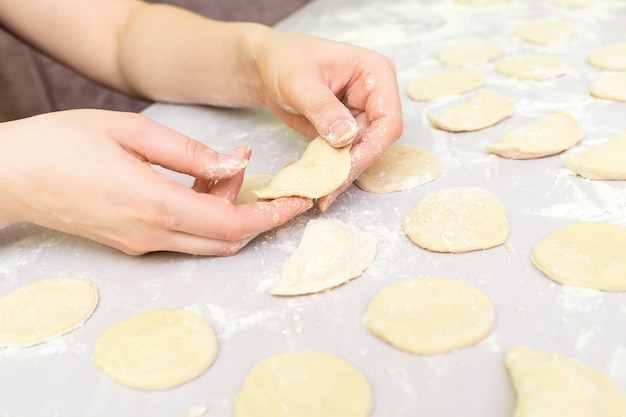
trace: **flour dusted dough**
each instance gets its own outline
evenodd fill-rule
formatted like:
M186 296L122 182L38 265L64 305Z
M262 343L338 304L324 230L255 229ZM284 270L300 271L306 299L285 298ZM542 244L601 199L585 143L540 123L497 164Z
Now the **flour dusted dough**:
M141 313L118 322L106 330L95 342L93 360L98 367L115 381L126 386L143 390L157 390L170 388L184 383L198 376L211 366L217 356L218 344L214 330L204 319L189 311L182 309L160 309Z
M535 246L532 256L532 261L535 266L548 277L561 284L610 291L626 291L626 227L609 223L593 222L583 222L569 225L559 229L546 236Z
M313 293L335 287L361 275L373 262L376 254L377 240L374 236L362 231L355 227L335 219L321 219L311 219L306 226L300 244L284 265L277 280L271 290L273 295L299 295Z
M626 102L626 72L619 72L617 73L604 75L600 78L591 84L589 92L592 96L603 99Z
M506 97L490 91L484 91L477 94L468 100L447 109L440 114L427 114L428 120L436 127L440 129L452 132L463 132L480 130L496 124L505 119L513 115L515 108L513 101Z
M435 155L425 150L409 145L396 145L391 147L372 165L359 176L355 182L357 186L366 191L374 193L388 193L412 189L434 180L440 175L442 167L440 159Z
M398 349L416 354L437 354L469 346L483 339L492 329L495 319L494 309L488 298L480 291L469 285L444 278L422 276L396 282L383 289L371 301L366 312L365 323L370 332Z
M421 200L406 214L402 224L404 232L416 245L432 251L457 253L490 248L504 243L508 237L509 231L506 209L498 197L489 191L476 187L457 187L437 190L427 195Z
M263 188L269 183L272 178L272 176L268 174L250 174L245 176L243 180L242 185L238 194L235 204L238 205L248 204L257 201L258 197L254 192Z
M626 399L617 385L603 373L583 363L556 353L540 351L526 346L516 346L508 350L505 361L517 395L517 404L514 417L534 417L539 416L562 417L621 417L626 415Z
M486 150L504 157L514 159L529 159L542 157L559 153L571 148L582 139L584 134L577 120L563 111L554 111L550 115L527 126L513 131L505 135L494 144L486 146Z
M601 69L610 70L626 70L626 42L622 42L620 43L614 43L600 47L591 52L588 57L588 62L592 65Z
M410 98L417 101L428 101L443 97L460 94L473 90L485 84L485 78L481 72L469 70L444 70L429 73L418 77L412 80L408 86L407 93Z
M293 164L287 166L275 175L267 186L255 192L258 197L264 199L272 199L290 196L299 196L311 198L319 198L327 195L341 186L348 178L351 166L350 146L336 148L329 144L324 138L318 137L309 144L301 158Z
M452 67L458 67L478 65L488 62L500 56L501 51L498 45L491 42L475 39L468 39L470 40L459 41L451 44L443 48L438 55L438 60L444 65Z
M521 26L514 32L514 36L518 39L532 43L541 44L550 44L560 42L570 37L573 32L573 27L569 23L556 21L540 21L527 23Z
M561 76L573 71L573 66L563 59L557 56L546 54L521 54L503 58L496 63L495 70L501 74L522 80L528 80L535 81L544 80Z
M587 179L600 180L626 180L626 131L597 147L588 150L579 155L571 155L565 157L565 163L568 168L578 175Z
M373 397L369 383L365 377L354 365L342 358L332 354L314 351L293 351L271 356L257 363L249 372L245 378L234 405L234 417L278 417L282 416L313 417L329 416L354 417L366 417L370 415L373 404Z
M81 279L61 277L41 280L21 287L3 296L0 300L0 347L25 347L43 343L67 333L81 326L92 314L98 304L98 295L95 286L89 282Z

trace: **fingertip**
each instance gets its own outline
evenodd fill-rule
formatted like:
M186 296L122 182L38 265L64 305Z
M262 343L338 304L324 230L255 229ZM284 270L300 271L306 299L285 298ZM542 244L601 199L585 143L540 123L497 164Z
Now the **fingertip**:
M336 147L343 147L351 144L358 132L358 125L355 119L341 119L335 121L329 126L328 131L323 137L332 145Z

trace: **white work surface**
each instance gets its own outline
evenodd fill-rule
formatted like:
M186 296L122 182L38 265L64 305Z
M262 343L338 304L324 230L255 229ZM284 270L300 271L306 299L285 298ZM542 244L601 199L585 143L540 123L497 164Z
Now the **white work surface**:
M270 355L293 350L313 349L340 355L355 364L371 382L375 402L372 417L437 416L503 417L512 415L516 398L502 360L508 347L521 344L574 357L604 372L626 392L626 294L563 287L549 280L531 265L530 256L535 243L557 228L579 221L606 221L626 226L626 188L623 182L594 182L577 177L564 168L562 155L520 162L487 154L483 148L511 130L528 124L558 108L578 118L586 134L582 142L567 153L578 153L626 130L626 104L595 99L586 94L589 84L604 72L586 64L587 53L602 45L625 40L626 2L606 1L581 9L558 8L546 0L513 0L505 5L475 9L453 4L451 0L393 1L317 0L278 25L281 29L309 33L374 48L396 60L404 110L405 130L398 143L415 145L435 153L443 161L443 172L437 180L414 190L383 195L369 194L352 185L325 214L314 209L284 226L258 237L235 257L223 258L164 253L133 257L80 238L21 223L0 230L0 295L39 279L60 276L81 277L96 284L101 300L93 316L79 329L53 341L30 348L0 350L0 416L150 416L185 417L192 407L206 407L206 416L229 416L244 376L255 363ZM471 37L498 42L505 56L521 52L546 52L568 59L577 70L560 78L537 82L519 81L494 73L493 63L476 67L486 75L486 88L510 97L516 104L516 115L489 129L472 133L453 134L433 129L426 121L425 112L451 104L472 94L428 103L411 102L404 93L411 78L442 67L435 58L440 49L451 42ZM395 349L371 335L363 325L363 315L372 296L391 282L420 275L440 276L471 284L485 293L495 305L496 324L489 336L472 347L434 356L415 356ZM216 330L221 350L214 365L200 377L174 389L146 393L116 384L91 362L94 341L105 329L122 319L154 308L185 307L203 316ZM507 206L511 232L508 242L496 248L461 254L432 253L417 247L400 231L404 214L427 193L447 186L480 186L497 194ZM373 234L380 240L375 262L362 276L342 286L320 294L288 298L273 297L268 292L287 257L297 245L307 220L320 217L337 218ZM247 173L273 173L300 155L307 142L264 110L234 110L158 104L148 108L143 114L226 153L243 144L254 148ZM575 25L574 37L552 46L533 45L514 40L511 35L519 24L536 20L561 20ZM191 179L174 176L189 185Z

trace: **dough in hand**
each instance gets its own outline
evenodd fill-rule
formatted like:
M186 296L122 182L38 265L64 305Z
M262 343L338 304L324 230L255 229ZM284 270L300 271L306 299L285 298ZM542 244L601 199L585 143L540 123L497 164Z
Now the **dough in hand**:
M626 131L597 147L588 150L579 155L569 155L564 158L566 166L575 173L580 176L588 179L599 180L626 180Z
M257 363L248 373L236 398L234 406L234 417L278 417L282 416L307 417L335 416L348 417L366 417L370 415L373 405L373 395L368 381L359 369L341 357L332 354L314 351L294 351L271 356Z
M561 284L610 291L626 291L626 227L614 224L597 222L583 222L569 225L556 230L545 237L536 245L532 254L532 263L549 278Z
M489 299L481 292L470 285L443 278L422 276L399 281L383 289L371 301L366 312L365 323L370 332L398 349L415 354L427 355L441 353L473 345L484 338L492 330L495 319L495 311Z
M451 107L439 114L427 114L428 120L436 127L440 129L452 132L466 132L480 130L496 124L505 119L513 115L515 108L513 101L508 98L493 92L487 91L482 91L466 101Z
M161 309L141 313L118 322L109 328L96 340L93 357L94 363L105 373L118 383L133 388L144 390L158 390L170 388L184 383L202 374L212 365L217 355L218 345L214 330L202 317L183 309Z
M355 182L357 186L366 191L374 193L388 193L412 189L434 180L440 175L442 167L440 159L435 155L429 152L410 145L396 145L391 147L377 160L360 175Z
M626 398L618 386L603 373L583 363L556 353L540 351L526 346L517 346L509 349L506 355L505 362L515 389L517 397L515 417L534 417L539 416L562 417L621 417L626 415Z
M598 48L591 52L588 57L588 62L592 65L601 69L618 71L621 70L626 70L626 42L620 42L607 45Z
M626 102L626 72L617 72L619 73L606 74L592 83L590 87L589 92L592 96L603 99Z
M427 195L421 200L406 214L402 224L403 230L415 244L425 249L437 252L459 253L490 248L504 243L508 237L509 231L506 208L495 194L478 187L457 187L440 189Z
M272 178L272 176L268 174L249 174L245 175L236 200L235 203L236 205L240 205L253 203L258 200L257 196L254 192L263 188L269 183Z
M500 60L496 63L495 70L504 75L522 80L527 80L536 81L559 77L573 71L574 67L563 59L557 56L546 54L521 54L507 57Z
M570 37L573 32L573 27L569 23L556 21L541 21L537 22L530 22L518 27L514 34L515 38L528 42L538 44L550 44L560 42Z
M504 157L514 159L532 159L557 154L571 148L583 138L584 134L577 120L563 111L554 111L550 115L527 126L510 132L493 144L486 146L486 150Z
M417 101L428 101L443 97L460 94L473 90L485 84L485 78L481 72L468 70L445 70L432 72L418 77L412 80L408 86L407 93L410 98Z
M501 51L498 45L491 42L475 39L458 41L443 48L438 55L438 60L444 65L452 67L458 67L478 65L491 61L501 55Z
M318 292L335 287L361 275L373 262L376 254L377 240L373 235L363 232L354 226L347 224L335 219L320 218L309 220L306 226L300 244L284 265L277 280L271 289L271 294L284 296L308 294Z
M336 148L331 145L322 137L318 137L309 144L301 158L293 164L287 166L275 175L266 187L254 192L260 199L274 199L282 197L297 196L312 198L319 198L327 195L341 186L348 178L351 166L350 146Z
M41 280L21 287L3 296L0 300L0 347L26 347L46 342L65 334L81 326L93 313L98 303L98 295L95 286L89 282L82 279L61 277Z

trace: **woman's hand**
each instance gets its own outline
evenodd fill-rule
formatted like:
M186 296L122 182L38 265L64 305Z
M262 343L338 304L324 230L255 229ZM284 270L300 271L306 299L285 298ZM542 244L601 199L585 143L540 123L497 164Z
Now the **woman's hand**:
M237 148L231 155L222 155L195 141L137 114L95 110L74 110L47 114L0 124L0 226L19 221L29 221L43 226L86 237L132 254L164 250L204 255L233 255L255 236L281 224L311 207L311 201L301 198L288 198L239 206L233 204L242 182L244 169L250 155L250 148ZM194 188L188 188L153 169L152 164L196 177Z
M394 64L387 58L373 51L355 46L304 35L268 30L259 37L254 55L263 91L259 94L270 109L287 124L309 137L323 136L332 144L339 147L352 143L352 171L348 180L340 189L318 202L321 208L325 208L400 137L403 127L401 106Z

